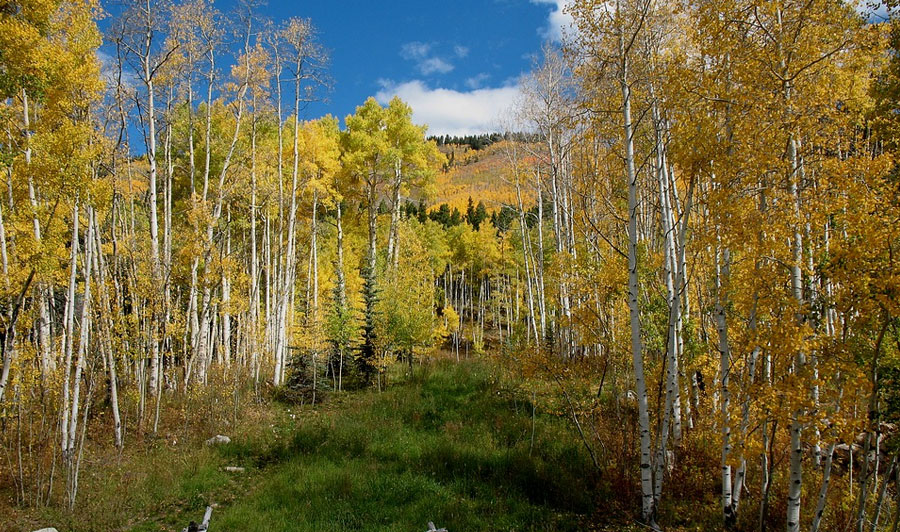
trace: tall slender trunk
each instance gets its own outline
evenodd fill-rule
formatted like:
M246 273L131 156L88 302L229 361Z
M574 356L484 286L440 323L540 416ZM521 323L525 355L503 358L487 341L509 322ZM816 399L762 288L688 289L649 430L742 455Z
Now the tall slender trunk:
M622 112L623 126L623 140L625 148L625 165L628 193L628 302L630 317L632 358L639 417L641 486L642 496L642 519L656 529L651 457L651 441L648 400L644 373L639 302L640 290L637 259L638 237L638 184L636 175L631 110L631 88L629 84L629 60L625 47L623 28L619 35L620 69L620 77L619 82L623 100Z
M389 266L396 268L399 258L398 226L400 218L400 191L402 183L402 160L398 158L394 163L394 167L395 177L392 189L392 205L391 218L389 232L387 261Z
M372 170L371 168L367 184L368 245L367 252L368 273L374 280L376 268L377 246L376 240L377 236L377 207L376 203L377 197L377 176L374 162Z
M721 435L722 439L721 452L722 486L721 507L726 528L733 528L736 517L733 502L733 491L742 489L740 485L734 485L732 477L732 468L729 462L729 457L732 447L730 439L731 434L730 409L730 386L731 356L726 313L725 309L727 304L727 287L725 286L729 279L730 267L730 252L727 248L721 251L716 250L716 270L715 277L716 287L715 318L718 337L718 349L720 353L720 395Z
M799 532L802 485L802 442L801 438L803 425L801 421L802 411L798 409L792 413L790 430L791 438L790 473L788 493L787 516L787 532ZM803 308L804 302L802 279L802 239L797 221L795 225L793 237L791 242L792 254L792 260L790 270L790 277L793 294L799 308ZM798 180L801 169L801 165L796 141L792 135L789 141L789 156L792 168L791 173L789 191L794 201L795 215L799 221L800 211L800 201ZM799 350L795 357L794 369L797 373L801 372L806 363L805 354ZM796 317L799 326L805 320L801 310Z
M69 448L66 452L70 458L74 456L76 441L78 416L80 403L80 387L88 353L90 335L91 319L90 309L91 305L91 266L93 247L93 208L88 206L86 210L87 226L83 256L84 287L80 317L80 335L76 357L69 427Z
M55 368L55 361L52 356L51 346L52 342L50 323L50 288L44 283L38 283L35 289L38 297L39 315L39 324L37 328L39 349L41 354L41 365L42 379L46 380ZM25 133L24 162L26 168L30 167L32 158L32 152L30 143L32 134L30 120L30 108L27 92L23 89L22 93L23 115L23 129ZM38 200L32 176L29 171L28 180L29 199L34 213L32 217L32 224L35 241L39 243L42 239L40 223L38 216Z
M3 397L9 378L10 370L15 358L15 325L12 318L13 309L9 309L7 324L0 346L0 352L2 352L2 368L0 368L0 403L2 403ZM0 202L0 253L2 253L2 271L5 289L9 291L10 285L8 265L7 244L5 227L3 216L2 202Z
M112 343L112 309L107 288L106 267L103 251L101 235L97 221L94 215L94 233L96 254L95 265L95 275L97 279L97 290L101 311L105 316L101 321L100 329L102 333L101 346L105 360L109 381L109 397L110 407L113 418L113 428L115 445L120 451L123 447L122 424L118 396L118 381L115 352Z
M285 208L284 187L284 137L283 96L282 81L280 77L282 70L280 47L276 44L273 48L274 70L273 74L276 93L276 110L278 122L277 133L277 173L278 191L277 241L276 256L272 257L271 249L272 231L271 222L267 216L269 228L266 246L269 263L267 270L267 289L270 307L267 312L267 323L269 330L269 348L272 352L274 360L273 377L273 385L280 385L284 361L284 350L281 344L281 300L285 284L282 280L283 269L281 263L284 253L284 225L285 219L284 212Z
M544 268L543 217L544 219L543 206L543 192L539 175L536 171L535 176L537 195L537 205L538 209L537 224L538 235L537 236L537 251L534 263L535 267L535 282L538 300L537 301L541 325L540 330L540 336L537 340L542 343L547 334L547 317L545 291Z
M667 301L669 308L666 367L666 390L664 407L659 435L654 473L654 505L658 507L661 496L663 478L667 460L667 443L671 419L674 424L673 431L679 440L681 436L680 406L676 408L676 398L679 394L678 377L678 359L676 349L677 317L680 312L681 303L676 290L675 252L673 219L668 196L669 179L666 170L663 135L661 130L662 122L655 101L652 110L656 133L656 143L657 177L659 185L660 213L664 235L664 275L667 292Z
M338 299L338 304L341 310L344 310L346 303L346 292L344 267L343 246L344 237L342 223L342 201L336 202L336 231L337 235L336 250L336 279Z
M882 483L875 505L875 511L874 515L870 521L869 532L876 532L878 525L883 504L891 478L893 478L897 467L898 458L898 454L896 451L892 458L888 469L883 478Z
M143 73L147 94L147 124L146 141L147 151L146 156L149 168L148 177L148 196L149 224L151 256L152 281L154 286L158 286L161 278L159 250L157 180L158 173L157 160L156 127L156 118L154 76L155 72L151 64L151 47L152 31L148 31L145 47L145 54L142 58ZM149 385L151 393L155 394L158 376L159 348L156 336L156 323L158 313L154 307L150 312L151 328L151 335L148 340L151 344L151 352ZM148 6L148 17L150 11Z
M205 281L202 290L202 296L195 299L194 315L191 319L200 326L196 333L195 356L200 365L198 376L201 382L206 383L206 372L211 354L209 348L209 329L211 294L211 287ZM204 151L203 185L200 199L201 205L205 209L208 198L211 169L212 118L213 92L215 77L215 57L214 50L211 45L207 50L209 69L207 73L207 88L205 116ZM212 234L215 224L215 220L210 220L207 225L204 255L208 259L204 262L208 268L212 245ZM197 256L194 261L195 267L199 267L201 257ZM219 195L223 194L220 186Z
M254 381L258 380L259 350L259 261L257 246L257 184L256 161L257 151L256 147L257 133L256 111L257 107L256 98L254 94L253 107L253 112L251 116L251 134L250 138L251 144L250 169L251 187L250 210L250 251L251 255L250 266L249 308L250 322L249 344L251 363L251 370L254 376Z
M79 223L78 224L79 207L76 199L73 209L69 280L64 314L65 336L62 344L64 351L64 369L63 382L62 417L60 434L61 438L61 451L65 460L69 460L69 450L73 444L69 439L70 407L71 403L70 396L70 388L73 354L75 298L77 268Z
M317 237L318 227L317 223L318 195L318 191L314 189L313 196L313 201L311 221L311 231L310 258L312 271L310 276L311 282L311 308L312 324L318 324L318 310L319 306L318 301L319 284L318 273L318 254Z
M818 532L824 512L831 476L834 452L838 442L832 442L825 454L825 459L822 477L822 484L819 491L818 499L816 508L810 528L810 532Z
M226 367L230 367L232 361L231 338L232 338L231 315L230 307L231 301L231 285L227 270L223 269L221 283L222 305L222 340L223 356ZM228 212L228 224L225 248L226 256L230 256L232 251L231 246L231 223L230 206Z
M517 205L519 217L519 224L523 246L523 260L525 268L526 286L526 290L528 305L528 317L529 333L534 335L535 339L539 338L534 306L535 298L532 283L530 254L529 247L530 238L528 232L525 207L521 189L518 154L514 145L509 148L508 156L509 160L513 167ZM517 309L517 320L518 318L518 308L519 298L518 295L516 299ZM460 319L464 316L460 307Z
M295 81L295 94L293 124L293 131L294 135L292 152L293 156L292 176L287 225L287 249L283 258L281 299L279 311L278 336L277 345L279 362L276 369L275 384L279 385L283 382L286 364L286 358L288 346L288 315L293 300L294 284L294 273L296 269L295 244L295 232L297 212L297 197L299 178L299 116L301 97L300 57L298 57Z

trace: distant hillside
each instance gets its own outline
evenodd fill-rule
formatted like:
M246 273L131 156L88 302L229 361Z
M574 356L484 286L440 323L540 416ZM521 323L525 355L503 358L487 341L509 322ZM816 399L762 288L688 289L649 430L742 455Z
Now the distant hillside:
M465 213L470 196L475 203L483 201L488 211L499 210L503 204L516 205L515 185L510 181L506 151L510 140L498 140L486 145L481 149L475 149L469 144L439 143L440 150L448 157L448 164L444 171L439 173L436 179L436 195L427 203L434 208L444 203ZM523 193L526 203L531 204L533 195L529 187L523 187Z

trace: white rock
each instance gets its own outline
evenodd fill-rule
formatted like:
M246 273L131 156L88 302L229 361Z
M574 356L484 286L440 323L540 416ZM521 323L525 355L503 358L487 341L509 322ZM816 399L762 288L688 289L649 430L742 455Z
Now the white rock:
M242 473L246 470L245 469L244 467L234 466L227 466L223 469L227 472L238 473Z
M57 532L59 531L55 528L50 527L48 528L44 528L34 531L35 532Z
M212 446L213 445L226 444L230 443L231 439L229 437L222 435L217 435L211 438L206 441L206 445Z

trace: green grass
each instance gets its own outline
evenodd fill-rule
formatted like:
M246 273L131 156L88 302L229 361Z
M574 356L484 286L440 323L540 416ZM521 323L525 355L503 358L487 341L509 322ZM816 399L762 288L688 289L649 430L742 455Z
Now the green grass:
M588 460L561 419L538 416L533 449L531 445L531 405L514 404L494 382L487 367L477 364L444 364L420 369L413 378L382 393L362 393L345 406L313 418L305 417L298 424L289 442L261 453L238 442L221 450L235 460L261 469L257 481L248 492L214 515L215 525L223 530L266 531L425 530L428 520L452 531L493 530L575 530L592 506Z
M269 404L235 428L230 444L212 448L203 447L201 439L172 446L163 441L150 442L113 464L94 464L85 472L76 513L47 509L38 519L66 530L88 531L131 530L146 532L180 530L191 520L199 520L207 503L216 503L211 528L224 531L425 531L428 520L453 532L488 530L580 530L589 520L598 496L591 462L564 418L537 413L532 436L532 406L504 387L486 362L437 362L417 368L413 376L396 380L387 390L332 394L316 408ZM243 475L223 472L226 464L246 467Z

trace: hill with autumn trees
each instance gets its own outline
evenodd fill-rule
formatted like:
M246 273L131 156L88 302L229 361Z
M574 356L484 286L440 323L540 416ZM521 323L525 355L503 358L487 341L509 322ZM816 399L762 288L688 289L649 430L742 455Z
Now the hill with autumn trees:
M896 530L900 524L900 189L898 185L900 62L900 20L892 3L880 19L856 5L833 0L574 1L566 6L574 31L521 78L507 133L465 138L429 137L406 101L366 99L348 116L301 120L306 103L324 95L329 60L311 19L267 20L247 2L226 13L205 0L123 2L100 33L101 6L93 0L17 0L0 4L0 310L0 529L179 530L210 505L224 530L407 530L433 522L450 530Z
M444 143L438 147L448 160L441 172L437 175L435 181L435 193L430 199L430 205L437 206L446 203L451 209L456 208L464 213L470 197L475 203L482 202L489 211L499 211L504 205L512 207L517 205L515 186L508 172L509 142L519 142L506 140L498 135L496 140L488 144L483 140L473 145L467 144ZM530 207L535 200L528 186L523 197L526 204ZM535 144L534 149L540 149L539 145Z

